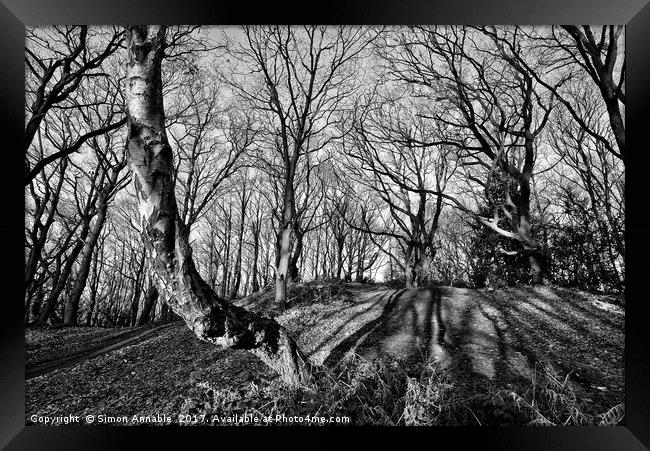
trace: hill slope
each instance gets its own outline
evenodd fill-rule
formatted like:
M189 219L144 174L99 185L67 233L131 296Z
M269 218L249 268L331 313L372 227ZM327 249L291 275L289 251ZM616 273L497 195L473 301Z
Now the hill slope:
M416 376L427 360L434 360L449 373L456 387L470 393L495 387L526 387L544 365L563 375L589 412L602 412L623 401L623 373L624 311L605 297L554 287L526 287L493 291L442 287L413 290L393 290L383 286L353 284L333 285L309 284L295 287L289 308L275 318L293 333L301 347L314 363L334 367L350 352L371 360L398 361L406 373ZM184 324L176 324L126 347L26 381L26 416L68 414L144 415L158 413L176 418L188 394L204 384L247 396L251 385L264 387L272 383L274 376L258 359L244 351L222 350L196 340ZM249 308L272 313L272 293L261 293L236 302Z

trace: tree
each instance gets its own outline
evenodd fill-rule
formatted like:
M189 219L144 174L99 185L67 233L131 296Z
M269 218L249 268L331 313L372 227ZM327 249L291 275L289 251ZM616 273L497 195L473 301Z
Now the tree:
M79 267L74 285L65 305L64 324L69 325L77 323L77 314L81 297L85 289L91 267L94 252L106 219L109 203L118 191L125 186L126 177L120 177L120 173L126 165L125 155L116 155L110 136L106 135L104 148L101 148L97 139L93 139L93 146L98 158L99 165L96 170L101 173L96 204L96 217L83 246L80 257Z
M308 362L287 331L272 319L262 317L230 304L218 296L199 275L193 260L187 227L180 218L174 193L172 152L165 129L161 74L161 62L163 58L166 26L129 26L126 30L128 60L125 98L127 114L127 148L138 202L143 241L160 293L170 308L182 318L199 339L221 346L249 350L258 356L288 383L297 384L308 379Z
M612 144L612 140L608 139L604 134L589 126L577 109L573 105L573 100L570 95L561 95L558 90L539 80L554 91L571 115L584 129L588 133L606 147L606 149L619 159L625 159L625 128L623 112L621 107L625 105L625 57L621 60L619 40L623 39L623 26L600 26L600 30L590 26L561 26L566 35L558 31L558 27L551 28L551 36L545 39L551 50L561 49L567 58L560 58L555 56L559 68L565 67L567 59L573 67L578 67L590 77L599 91L606 107L611 131L615 137L616 148Z
M116 28L89 33L88 26L56 26L45 29L27 28L26 65L26 91L28 107L26 120L24 150L26 155L25 178L25 185L29 184L42 170L45 166L61 158L78 151L84 143L90 139L121 127L125 124L126 118L117 119L119 112L114 109L118 100L114 94L120 92L110 87L111 80L109 75L104 72L98 71L109 57L121 46L123 39L122 33ZM96 115L103 120L93 123L93 128L77 133L74 139L69 139L53 153L34 161L28 156L28 151L42 123L51 111L58 109L69 115L71 110L83 115ZM106 45L98 46L94 42L101 42L106 38ZM84 91L88 95L78 96L78 91ZM94 80L93 86L89 91L87 85Z
M377 100L369 100L366 108L359 108L362 112L355 117L352 131L353 145L343 146L347 161L346 168L363 188L374 192L381 210L386 211L382 215L385 226L382 230L372 229L366 224L361 228L350 223L353 227L374 235L381 235L394 240L400 246L403 257L401 261L393 255L389 255L404 271L407 289L423 286L429 278L432 271L431 265L436 253L434 242L440 216L444 207L444 191L455 170L455 163L449 156L449 147L438 139L437 131L429 126L422 117L413 116L413 110L401 99L405 93L396 88L391 94Z
M482 223L498 234L518 244L519 248L505 252L524 253L528 258L533 283L542 283L545 277L546 257L542 245L534 238L531 211L531 182L534 172L538 144L555 103L554 89L563 83L562 79L551 89L541 89L535 83L536 78L533 72L538 73L544 68L522 63L526 41L517 28L423 27L414 27L408 32L401 33L389 42L389 47L401 49L402 53L395 52L383 55L392 76L411 85L417 95L435 100L436 107L424 116L446 128L443 141L458 149L467 182L477 183L484 191L492 216L477 216ZM447 197L457 207L476 215L476 210L468 207L456 198Z
M271 27L244 27L245 42L229 45L229 53L240 65L230 73L252 72L252 84L226 77L235 92L255 109L262 112L269 155L268 164L273 167L281 186L278 216L280 220L277 237L276 274L276 302L282 307L286 300L287 281L292 271L292 260L299 256L305 231L300 224L301 219L296 204L296 182L302 162L322 149L333 139L331 127L336 121L335 113L354 90L354 62L370 42L363 28L341 27L329 31L326 27L307 26L300 28L275 26Z

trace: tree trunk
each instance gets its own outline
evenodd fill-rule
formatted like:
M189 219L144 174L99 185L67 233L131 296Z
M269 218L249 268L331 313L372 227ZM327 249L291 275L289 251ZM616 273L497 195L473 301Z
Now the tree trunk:
M223 273L221 286L220 293L221 297L226 298L227 294L228 285L230 272L230 250L231 242L232 220L232 216L231 205L228 211L226 227L224 229L224 240L225 248L223 264Z
M186 323L199 339L219 346L250 350L278 373L285 382L294 385L309 380L309 363L285 329L272 319L259 316L227 302L216 294L200 276L194 264L188 238L189 232L179 217L174 192L172 152L165 132L161 74L161 61L163 56L165 26L128 26L126 32L128 54L126 88L129 163L132 170L135 190L137 195L144 243L153 268L153 274L163 299Z
M97 298L97 291L99 283L101 268L98 268L99 253L103 253L103 244L100 244L99 248L93 255L92 276L90 284L90 296L87 316L86 319L86 326L92 326L92 320Z
M314 253L313 264L313 279L316 280L319 278L318 270L319 262L319 256L321 251L320 248L320 231L318 231L316 244Z
M142 277L142 272L144 267L144 263L146 255L144 255L140 263L136 279L134 283L134 291L129 312L129 326L135 326L137 322L140 297L142 290L142 285L141 281Z
M278 255L276 267L276 287L275 302L282 309L285 307L287 291L287 282L290 257L291 257L291 226L289 223L282 231L279 238Z
M529 253L529 260L531 279L532 284L544 284L545 270L545 258L541 251L534 250Z
M239 290L241 281L242 263L243 236L244 234L245 212L245 205L242 201L242 210L240 220L240 224L238 236L238 244L234 272L234 278L232 286L229 295L228 299L235 299Z
M607 109L611 127L621 156L625 156L625 127L621 113L618 99L611 89L607 89L601 85L601 89ZM611 79L607 79L611 82Z
M78 244L76 244L68 257L53 289L38 315L34 323L35 326L41 326L45 324L52 314L56 306L60 296L66 286L74 264L83 247L88 231L88 225L89 219L84 219L85 222L79 237Z
M295 229L295 248L293 253L290 258L289 263L289 267L288 271L289 275L289 280L295 281L299 281L299 273L298 262L301 256L303 248L303 233Z
M341 280L341 276L343 269L344 262L343 255L343 240L341 237L337 237L336 246L336 276L335 276L337 280Z
M141 326L147 323L151 315L151 313L158 297L158 291L155 285L151 285L148 289L145 295L145 301L142 309L136 323L136 326Z
M77 324L77 314L81 297L85 288L90 271L94 249L101 233L105 221L107 209L106 202L110 189L106 187L102 193L99 202L99 211L96 219L91 231L84 244L81 254L81 258L79 270L76 277L75 283L70 296L67 300L64 315L64 324L69 325ZM111 175L112 183L117 177L117 172Z
M357 253L357 262L355 278L355 282L363 282L364 266L364 250L365 242L358 242L357 245L358 252Z
M409 244L406 251L405 278L405 285L407 289L417 288L416 259L414 246L411 244Z
M259 225L257 225L253 231L253 257L252 266L251 285L251 289L252 293L258 292L260 288L258 278L258 269L259 247Z
M167 304L165 303L164 302L161 306L160 313L160 318L162 321L166 321L169 317L169 308Z
M65 180L65 172L69 160L65 157L60 164L58 171L59 175L59 179L54 191L41 200L42 204L40 211L42 215L38 215L34 222L31 232L32 240L32 246L29 254L25 272L25 287L31 288L41 256L41 252L45 245L47 240L49 230L54 221L62 187ZM45 205L49 198L51 198L49 208L43 222L40 217L45 213ZM46 192L49 192L49 185L45 183Z

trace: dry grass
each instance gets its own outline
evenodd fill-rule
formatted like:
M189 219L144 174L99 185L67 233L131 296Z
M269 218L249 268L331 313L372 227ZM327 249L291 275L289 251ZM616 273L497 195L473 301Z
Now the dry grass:
M527 424L531 425L554 426L578 426L591 425L608 426L621 424L625 416L623 404L619 404L598 415L591 415L585 412L584 404L578 397L570 382L570 373L561 378L550 366L537 364L532 378L530 387L521 395L511 390L503 393L512 400L517 408L527 413L531 419Z
M583 405L572 388L568 377L560 378L551 368L539 366L528 387L523 392L491 386L486 387L483 392L468 393L455 385L451 371L435 362L423 362L419 374L409 375L397 361L369 361L357 355L350 355L335 368L317 367L310 384L299 387L288 387L277 380L263 386L251 383L247 390L222 389L207 382L198 383L181 407L181 414L211 417L291 417L297 416L350 417L350 425L383 425L432 426L455 425L596 425L605 426L621 424L624 418L624 405L618 405L595 417L584 412Z
M353 347L341 361L334 359L335 366L320 365L343 341L375 323L378 331L387 332L381 317L387 315L401 328L412 324L398 307L389 314L382 311L394 292L379 285L309 283L290 287L290 306L282 313L267 310L274 300L270 290L236 302L273 316L287 327L316 366L311 384L294 389L282 385L260 361L246 351L222 350L196 340L184 325L178 325L135 345L26 381L26 414L128 414L167 413L177 422L178 414L292 416L296 415L347 416L354 425L498 425L531 424L564 425L593 424L606 425L621 424L624 419L622 400L622 333L623 309L605 310L598 302L607 300L570 290L548 289L540 290L512 289L489 293L478 290L446 289L443 293L443 314L452 343L447 349L450 357L444 364L429 360L424 353L408 364L388 354L372 360L356 355ZM79 340L81 331L66 330L27 339L35 345ZM391 334L368 333L367 340L393 340ZM527 371L520 371L515 365L525 365ZM401 297L400 305L409 299Z

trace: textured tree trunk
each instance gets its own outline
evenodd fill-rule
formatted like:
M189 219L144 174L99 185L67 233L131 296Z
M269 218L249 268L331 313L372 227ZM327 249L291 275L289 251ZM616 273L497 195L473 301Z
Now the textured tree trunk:
M259 248L259 234L260 232L259 227L257 224L253 231L253 258L252 263L251 286L251 291L254 293L259 291L258 270Z
M344 261L343 256L343 252L344 242L345 236L337 235L336 238L336 276L335 276L337 280L341 280L341 276L343 272Z
M432 261L434 253L435 252L432 246L428 244L420 246L417 253L418 254L418 258L416 262L416 285L419 287L425 286L429 279L429 275Z
M143 273L144 266L146 258L146 254L143 254L142 258L140 262L139 267L137 271L137 276L134 285L134 291L129 314L129 326L135 326L137 322L138 316L138 312L140 297L142 291Z
M543 284L544 282L543 264L540 258L540 256L534 253L529 256L530 271L532 278L532 284Z
M417 288L416 265L416 259L414 246L410 243L407 248L406 254L405 271L405 285L407 289Z
M299 273L298 262L301 258L303 247L303 234L297 230L294 231L295 239L295 248L293 253L290 258L289 263L288 276L289 274L289 280L295 281L299 281Z
M41 326L45 324L52 314L56 306L60 296L64 289L65 289L75 261L84 246L84 243L88 233L88 228L89 220L84 218L85 222L79 237L78 244L75 245L60 273L52 291L40 311L39 314L34 323L35 326Z
M178 314L199 339L220 346L250 350L277 372L286 383L297 384L309 380L309 363L285 329L272 319L262 317L230 304L216 294L200 276L194 264L186 226L179 218L174 192L172 153L165 131L161 75L161 61L163 56L165 28L154 26L129 26L126 31L128 59L125 97L127 104L128 138L127 145L135 190L137 195L144 244L152 265L153 273L161 296L174 312Z
M275 302L281 309L285 307L287 292L287 283L289 264L291 256L291 226L289 223L282 231L279 238L278 255L276 267L276 285Z
M242 210L240 220L240 224L238 236L238 244L235 265L233 277L234 276L233 283L229 295L228 299L235 299L239 290L241 281L242 263L242 257L243 241L245 218L245 205L242 201Z
M103 244L101 244L97 250L93 255L92 276L90 284L90 294L88 310L86 318L86 326L91 326L93 323L93 316L96 304L97 298L97 292L101 270L101 267L98 267L99 255L103 253Z
M612 89L601 85L601 91L603 95L607 109L611 127L621 155L625 156L625 127L621 112L620 110L619 101ZM613 85L611 78L607 78L608 83L604 81L608 86Z
M96 303L96 291L92 290L90 294L89 304L88 311L86 318L86 326L91 326L92 324L92 315L93 317L94 310Z
M533 240L532 235L532 227L530 215L530 205L531 191L530 178L532 175L532 163L529 163L523 174L519 181L518 223L518 228L517 232L525 251L528 253L531 279L533 284L543 284L546 275L545 271L544 256L542 252L540 244ZM533 147L532 138L527 134L525 141L525 146L527 154L533 154Z
M137 320L136 326L141 326L147 323L151 315L154 306L158 298L158 291L155 286L156 285L151 285L148 289L145 295L145 301L143 307Z
M224 230L224 239L225 247L223 263L223 274L220 292L221 297L226 298L229 280L230 270L230 251L231 241L232 221L231 206L228 213L226 226Z
M160 318L162 321L166 321L169 317L169 308L167 304L165 303L164 302L161 306L160 313Z
M99 200L99 210L98 214L81 252L81 259L79 269L70 297L67 299L64 314L64 324L69 325L77 324L77 316L80 300L86 285L88 277L90 272L93 254L105 221L107 209L106 200L108 196L108 191L106 187ZM117 172L115 172L115 179L117 176Z
M364 255L363 251L364 245L363 243L358 243L357 262L355 278L355 282L362 282L364 273Z
M320 248L320 232L318 232L316 244L314 253L313 264L313 279L316 280L319 278L318 268L319 264L319 256L321 251Z
M43 291L42 286L39 286L36 291L32 303L29 307L26 317L26 324L30 324L31 320L37 316L43 299L44 294Z

